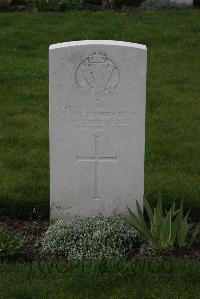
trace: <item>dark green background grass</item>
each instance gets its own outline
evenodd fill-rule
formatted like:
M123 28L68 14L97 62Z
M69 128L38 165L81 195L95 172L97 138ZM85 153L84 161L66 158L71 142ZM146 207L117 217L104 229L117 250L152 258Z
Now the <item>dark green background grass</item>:
M146 44L148 48L147 109L146 128L145 187L145 196L153 202L161 195L166 202L185 200L187 206L192 206L194 212L200 212L200 65L200 14L197 10L180 11L126 13L104 12L93 13L89 12L45 13L24 13L0 14L0 185L0 215L7 214L15 216L29 216L31 209L36 207L39 214L48 216L49 200L49 171L48 148L48 46L54 43L74 40L91 39L114 39Z
M132 299L153 299L157 298L168 299L196 299L200 298L200 265L187 262L144 262L138 261L130 263L102 263L96 264L92 263L84 264L69 264L66 262L53 262L25 264L0 264L0 299L43 299L73 299L77 299L81 298L88 299Z

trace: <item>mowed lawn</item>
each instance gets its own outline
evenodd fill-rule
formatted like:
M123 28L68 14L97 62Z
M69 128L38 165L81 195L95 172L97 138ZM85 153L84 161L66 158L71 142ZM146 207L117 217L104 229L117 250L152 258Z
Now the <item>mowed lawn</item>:
M145 196L153 202L161 195L167 204L174 200L184 200L188 206L193 206L193 211L200 212L200 60L200 13L196 10L186 10L184 11L148 12L128 13L104 12L93 13L89 12L47 13L10 13L0 14L0 178L0 215L6 215L25 216L29 217L31 209L36 208L39 215L48 215L49 198L48 107L48 48L50 44L67 41L89 39L106 39L121 40L145 44L148 48L147 105L146 134L145 181Z
M14 266L11 264L0 264L0 299L6 299L80 299L78 298L90 299L150 299L160 298L165 299L196 299L200 298L200 265L183 262L144 262L120 263L113 262L111 263L68 264L67 262L37 262L30 264L17 264Z

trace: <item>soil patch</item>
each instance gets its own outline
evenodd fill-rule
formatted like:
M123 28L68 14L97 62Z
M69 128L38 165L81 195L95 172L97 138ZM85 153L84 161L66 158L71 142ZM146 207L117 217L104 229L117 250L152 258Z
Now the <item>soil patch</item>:
M62 260L65 258L62 257L44 254L41 249L40 244L41 237L46 230L47 230L49 225L49 221L45 220L33 221L16 220L4 217L0 217L0 227L3 227L15 234L18 234L24 238L24 245L20 252L15 255L8 260L10 261L17 262L21 262L41 260ZM192 248L182 248L184 249L176 248L171 251L160 254L153 254L147 251L147 245L143 244L134 250L130 252L128 256L128 260L137 259L142 259L147 260L151 259L160 260L167 260L176 259L196 261L200 261L200 234L193 244Z
M50 258L50 256L45 255L41 252L39 244L42 235L47 229L49 225L49 222L44 220L38 221L30 221L16 220L3 217L1 217L0 220L0 227L4 227L5 228L9 231L15 234L17 234L23 237L24 241L24 245L21 251L11 258L12 259L18 261L28 261L48 259Z

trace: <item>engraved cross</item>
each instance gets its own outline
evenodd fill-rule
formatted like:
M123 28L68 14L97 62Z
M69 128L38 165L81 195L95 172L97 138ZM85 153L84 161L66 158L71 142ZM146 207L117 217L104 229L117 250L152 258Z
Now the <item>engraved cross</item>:
M99 155L98 149L99 147L99 137L101 136L95 135L94 138L95 145L94 156L81 156L77 155L76 157L78 161L88 161L95 162L94 165L94 198L92 199L97 200L101 199L100 198L99 196L98 185L98 178L99 174L98 167L100 161L107 161L112 162L117 160L117 156L116 155L112 156L103 156Z

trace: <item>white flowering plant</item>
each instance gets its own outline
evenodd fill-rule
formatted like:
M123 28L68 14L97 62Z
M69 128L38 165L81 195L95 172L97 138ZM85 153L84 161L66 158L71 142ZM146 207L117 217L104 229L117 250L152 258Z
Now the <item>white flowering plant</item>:
M96 216L89 218L77 218L69 220L58 220L55 224L51 225L44 235L41 244L44 252L57 255L63 255L70 260L93 260L116 259L125 259L130 251L140 245L140 237L136 230L129 225L126 221L119 216Z

